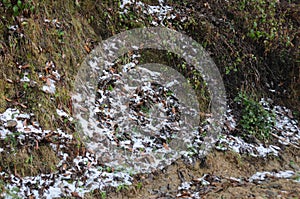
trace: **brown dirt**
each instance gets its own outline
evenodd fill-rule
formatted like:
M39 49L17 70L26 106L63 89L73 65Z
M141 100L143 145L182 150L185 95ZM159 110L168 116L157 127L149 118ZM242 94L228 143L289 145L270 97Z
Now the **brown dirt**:
M180 161L177 162L171 165L164 170L147 175L142 175L137 178L134 186L129 187L129 190L125 190L118 192L109 192L107 198L130 198L134 199L155 198L173 198L176 196L178 187L181 183L181 179L188 181L202 177L205 174L209 174L213 176L217 176L221 178L221 182L215 184L215 188L208 192L201 195L204 198L274 198L278 196L278 198L298 198L300 191L300 184L290 179L279 179L273 178L266 180L263 184L258 184L247 182L241 184L235 183L228 178L232 177L245 179L250 177L257 172L269 171L270 172L276 172L284 170L294 170L300 167L300 151L293 148L287 148L281 157L271 157L267 159L259 158L255 158L247 156L242 156L234 152L224 152L214 151L209 154L204 164L200 165L200 162L197 162L193 165L188 165ZM138 182L142 183L142 187L140 190L137 186ZM96 192L93 198L101 198Z

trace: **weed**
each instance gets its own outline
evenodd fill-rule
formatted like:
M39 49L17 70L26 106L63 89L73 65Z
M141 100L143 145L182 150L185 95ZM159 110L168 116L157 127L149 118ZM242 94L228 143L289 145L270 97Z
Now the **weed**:
M148 115L150 112L150 108L146 106L141 106L141 111L146 114Z
M226 66L225 69L226 70L225 73L227 75L232 72L232 71L237 72L237 68L233 67L235 66L230 65L228 66Z
M0 163L0 167L6 170L10 173L14 173L22 176L35 175L39 174L41 172L46 173L53 172L56 170L56 166L54 166L58 163L58 159L55 153L50 147L46 146L40 146L38 150L29 151L23 148L14 151L14 153L0 154L0 159L2 160Z
M197 155L199 153L197 149L197 148L192 145L188 146L188 150L187 148L188 152L188 155L191 156Z
M15 149L16 148L18 144L18 139L17 141L18 136L22 133L18 132L12 132L14 133L10 134L6 137L5 137L4 141L9 144L12 149Z
M237 12L235 13L239 13L239 16L243 16L238 19L242 25L244 30L249 38L253 40L263 44L266 52L278 47L288 47L293 45L290 37L289 31L294 29L293 25L286 26L287 22L285 18L285 12L278 14L278 12L281 8L279 1L275 0L248 0L250 1L243 0L239 0L229 7Z
M3 195L5 191L5 185L4 181L0 179L0 197L3 197L2 193Z
M268 139L273 126L274 126L275 114L271 113L264 109L262 105L258 102L251 98L246 94L241 92L235 99L236 103L237 102L241 105L242 111L241 109L242 114L239 123L242 129L242 137L245 138L249 135L248 134L255 136L257 139L264 140Z
M119 192L123 190L129 190L129 187L125 184L121 184L117 186L119 187L116 188L116 192Z
M6 10L12 10L13 16L19 16L25 14L31 13L34 12L35 8L35 6L33 5L31 0L27 1L23 1L19 0L15 2L14 1L6 0L2 0L2 2Z
M142 182L138 182L136 185L136 187L138 190L142 189L143 185L143 183Z
M113 87L111 84L109 84L107 90L112 91L113 91L114 88Z
M9 198L17 199L21 199L22 198L18 196L18 192L20 191L18 187L14 187L9 190L6 190L6 196ZM4 187L4 184L3 185Z
M300 182L300 173L298 172L297 172L294 179L295 181Z
M106 199L107 195L108 194L104 191L102 191L100 195L101 195L101 199Z
M106 170L109 174L110 173L114 170L110 167L108 166L107 165Z

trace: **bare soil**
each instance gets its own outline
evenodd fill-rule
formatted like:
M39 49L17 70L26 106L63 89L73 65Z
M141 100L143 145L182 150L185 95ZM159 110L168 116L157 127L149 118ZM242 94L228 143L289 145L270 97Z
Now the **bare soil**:
M279 157L257 158L246 156L242 156L234 152L229 151L225 152L214 151L209 154L204 162L197 161L194 165L187 164L180 160L166 168L165 170L152 173L148 175L142 175L137 178L137 182L142 182L142 188L134 187L130 187L128 191L112 192L108 193L108 198L134 198L138 199L149 198L175 198L178 192L178 188L183 181L191 181L201 177L205 174L219 177L221 181L213 184L213 187L203 191L201 198L259 198L299 198L300 194L300 184L292 179L269 178L260 184L256 183L248 182L239 183L230 177L241 179L247 179L257 172L261 172L265 171L274 172L289 170L299 171L300 161L300 151L292 147L286 149L284 153ZM96 193L94 197L99 198ZM179 198L189 198L188 196Z

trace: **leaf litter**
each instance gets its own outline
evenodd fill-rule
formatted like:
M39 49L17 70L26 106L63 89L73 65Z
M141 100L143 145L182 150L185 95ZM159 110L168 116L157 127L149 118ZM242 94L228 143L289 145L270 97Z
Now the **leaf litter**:
M17 109L10 108L0 115L0 123L1 141L18 131L17 140L19 146L25 146L35 147L37 142L47 141L56 153L60 160L56 172L34 176L20 177L11 172L5 171L0 172L1 179L6 182L6 190L17 188L19 197L28 197L33 196L37 198L43 197L50 198L69 196L77 192L81 198L86 193L96 189L102 190L108 186L117 187L124 184L129 185L133 183L134 177L130 171L118 170L117 166L120 162L109 167L99 160L95 153L87 150L70 161L75 138L59 129L53 131L44 129L35 121L30 119L35 115L21 112ZM159 122L151 128L167 130L152 135L149 131L150 136L134 137L134 134L128 134L124 131L110 137L114 143L127 149L151 154L153 149L168 152L169 148L166 144L168 139L172 139L172 134L180 129L180 126L168 127L172 122L178 123L180 119L180 104L170 90L160 85L152 83L141 84L145 79L135 82L139 86L132 87L122 82L122 78L113 73L109 74L117 78L109 84L105 84L108 76L103 76L99 84L99 93L103 95L97 99L102 105L105 101L107 107L112 106L119 107L114 111L99 107L95 109L98 114L98 120L104 128L117 129L112 124L112 118L122 110L131 113L127 116L135 123L141 126L149 126L157 116L163 117L165 122ZM292 116L289 109L279 106L273 106L273 108L262 99L265 109L276 114L276 124L273 130L277 140L276 145L269 145L261 143L248 143L241 138L230 134L236 126L236 121L232 111L228 110L226 114L225 128L215 146L216 150L232 150L242 154L248 154L255 157L266 157L270 155L278 156L283 145L292 145L297 147L297 142L300 138L298 123ZM178 188L177 197L189 197L198 198L209 191L208 187L222 179L216 176L208 178L209 174L205 174L202 178L196 179L191 182L184 182ZM292 178L297 174L293 171L266 172L257 172L247 179L230 179L236 183L260 183L269 178ZM127 107L121 104L116 104L118 100L112 93L119 94L126 91L122 86L129 88L133 91ZM156 106L164 114L159 114L152 118L147 116L150 106ZM3 144L0 149L1 153L13 153L15 149L8 145ZM62 110L57 109L57 115L72 121L72 117ZM200 148L201 142L201 136L199 132L193 144L195 148ZM134 70L135 65L124 65L123 71ZM181 154L187 158L192 158L188 152ZM126 122L117 121L120 126L125 125ZM144 161L150 165L154 162ZM205 127L201 130L205 132Z
M74 149L70 147L76 142L74 136L68 134L59 129L53 131L44 129L36 122L31 120L35 115L21 112L17 109L8 108L5 112L0 114L0 138L3 142L8 136L18 132L17 138L18 146L27 145L31 147L36 146L36 142L42 142L46 140L55 151L60 159L56 172L34 176L20 177L8 171L1 171L0 175L5 184L5 190L16 190L17 195L24 198L34 197L57 198L64 196L77 195L84 198L84 194L96 189L102 190L108 186L116 187L123 184L131 185L134 179L128 171L119 171L115 168L111 168L98 161L97 156L91 151L86 151L72 160L69 159ZM232 150L241 154L249 154L255 157L266 157L270 155L279 156L282 146L291 145L298 148L300 133L298 122L292 116L290 110L284 107L275 105L272 110L263 98L261 102L266 110L275 112L276 118L276 124L272 132L277 142L274 146L263 143L248 143L241 138L230 134L236 127L236 121L231 110L227 110L225 128L215 146L216 150ZM164 116L166 121L178 122L180 113L177 108L181 103L176 101L176 96L168 95L171 91L160 85L155 85L151 84L143 84L134 90L135 94L131 95L129 107L131 112L130 119L140 125L146 125L152 122L146 115L149 107L154 104L161 110L168 113ZM145 151L150 150L154 146L163 151L168 151L167 139L172 138L172 133L181 129L177 127L168 128L168 122L159 125L158 129L162 127L169 129L159 134L153 134L154 139L131 137L124 132L118 137L111 137L117 144L127 149ZM215 188L217 183L221 183L222 177L206 174L190 182L184 181L178 188L177 197L186 198L190 197L197 198ZM138 1L122 1L121 8L125 14L132 5L143 8L143 14L155 16L152 25L163 25L163 21L174 19L178 16L172 7L165 5L164 1L160 0L158 6L151 6ZM257 172L247 179L229 178L231 182L236 184L251 183L261 183L268 178L291 178L297 174L293 171L288 170L275 172ZM46 80L42 90L48 93L55 93L55 82L61 78L50 62L53 69L51 73L45 76ZM98 113L100 125L111 128L110 119L107 114L118 114L118 112L106 112L98 106L94 112ZM116 101L104 90L119 91L116 84L114 88L108 86L103 90L104 83L98 93L101 97L97 98L101 103L108 99L112 104ZM14 153L14 149L9 145L1 144L0 153ZM71 121L74 119L62 110L57 109L58 115ZM193 147L198 148L201 143L201 134L195 136ZM127 72L136 67L135 61L122 67ZM59 27L59 21L46 19L45 22ZM21 81L26 82L31 81L25 73ZM3 192L0 197L11 198ZM129 108L120 106L120 110ZM182 21L188 19L183 16ZM191 157L187 152L186 157Z

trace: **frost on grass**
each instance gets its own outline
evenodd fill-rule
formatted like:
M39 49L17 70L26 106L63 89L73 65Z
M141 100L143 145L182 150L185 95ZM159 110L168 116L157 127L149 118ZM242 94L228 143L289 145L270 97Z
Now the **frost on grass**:
M95 108L92 113L96 119L92 120L84 120L84 114L91 114L84 111L76 117L82 118L81 123L85 133L84 139L87 143L87 147L95 152L103 162L110 166L122 168L124 170L131 170L135 173L142 172L148 172L154 169L159 169L170 164L181 155L186 152L187 146L190 142L190 138L198 134L198 114L197 105L189 107L187 103L196 102L195 95L191 88L184 86L185 78L173 69L167 68L153 64L141 67L136 65L137 61L133 61L121 67L109 65L102 71L102 75L99 78ZM76 96L76 100L84 102L92 100L87 96ZM184 100L180 92L185 89L189 100ZM75 106L81 110L87 105L83 104L76 103ZM136 54L133 59L140 56ZM93 130L89 127L93 124ZM89 125L92 121L96 123Z
M3 143L10 135L14 135L16 140L15 147L36 147L36 143L45 141L49 143L53 150L57 151L57 156L61 159L56 168L57 172L47 173L34 176L21 177L7 171L0 172L0 175L5 184L4 192L2 193L1 197L10 198L10 194L15 194L22 198L27 198L32 197L39 198L43 197L48 198L52 198L66 196L70 196L75 193L83 197L85 192L87 193L95 189L102 189L108 186L117 186L121 184L131 184L132 177L127 173L117 172L113 172L103 165L99 164L94 154L87 152L82 155L78 156L74 159L70 161L70 157L74 149L71 147L74 140L73 136L65 133L58 128L56 131L44 130L38 123L31 120L35 115L20 112L18 109L12 109L10 108L0 115L0 123L4 125L0 125L0 139ZM9 153L14 153L18 148L12 148L12 146L3 144L0 150L2 154ZM58 114L64 117L71 117L58 110ZM13 126L8 126L7 124L13 120L17 123ZM18 134L13 133L18 132Z
M0 172L1 179L5 182L5 190L19 190L15 193L22 198L32 196L39 198L43 197L48 198L67 196L77 193L83 198L84 194L96 189L103 189L108 186L116 187L123 184L131 185L132 181L132 177L129 171L125 172L117 168L109 167L99 162L95 154L88 151L70 160L72 148L73 136L69 135L58 129L54 131L44 130L38 123L31 119L34 115L21 112L17 109L10 108L0 115L0 140L4 140L15 132L18 132L16 139L19 146L26 145L34 147L36 142L41 142L46 139L57 153L60 161L57 165L57 172L34 176L20 177L5 171ZM153 120L157 117L161 116L168 121L176 120L176 113L171 110L176 104L176 100L172 103L174 98L173 94L168 92L165 88L158 85L151 87L151 84L141 84L138 88L132 89L133 93L129 99L129 105L125 107L120 107L116 110L108 113L113 114L118 114L118 110L127 109L132 111L132 116L131 120L143 125L156 124ZM291 143L296 144L297 139L299 139L299 127L287 108L275 106L272 110L274 110L276 115L276 123L273 133L277 136L279 140L289 140L289 142L278 142L276 146L274 145L267 146L262 144L247 143L240 138L230 135L226 135L226 130L217 147L221 148L221 144L228 149L232 149L240 153L245 153L247 148L249 154L256 156L265 156L271 154L275 155L281 152L280 146ZM167 151L167 147L154 140L166 140L168 134L153 134L154 141L145 136L141 137L128 135L119 131L119 135L115 134L111 138L121 146L146 153L153 150L154 145L158 151L160 149ZM201 193L213 180L217 182L221 179L217 177L212 178L206 175L201 178L197 179L192 182L184 182L179 188L177 197L179 197L188 192L195 198L200 197ZM264 180L269 177L282 178L291 178L296 174L292 171L283 171L278 173L270 172L257 173L248 179L251 182L259 182ZM160 108L162 113L167 112L168 106L164 107L164 103L157 103L157 110L153 118L147 117L148 111L147 106L143 107L136 105L146 100L155 102L159 97L171 105L169 115L160 114ZM121 88L116 81L115 87L109 92L111 98L110 102L115 106L116 98L113 97L113 92L120 92ZM0 149L1 154L14 152L10 145L3 145ZM228 113L227 120L231 122L230 128L235 128L234 117ZM68 114L58 109L57 112L60 117L71 118ZM101 114L99 116L104 126L109 126L108 119L103 119ZM157 125L162 127L168 123L158 122ZM164 95L156 95L160 90ZM240 184L244 181L238 180L234 180ZM99 106L98 114L102 110ZM126 84L129 90L131 86ZM198 190L194 187L203 188ZM4 197L9 196L2 193ZM98 98L101 102L101 99L106 100L103 98ZM41 188L45 191L40 192Z
M184 22L188 20L187 14L185 13L189 13L190 9L180 10L169 5L163 0L159 0L159 5L150 5L146 4L141 1L127 0L122 0L120 6L121 12L119 13L124 14L129 16L133 9L135 13L136 14L143 15L146 19L151 18L150 22L152 26L171 26L172 22L172 20L176 19L177 21Z

